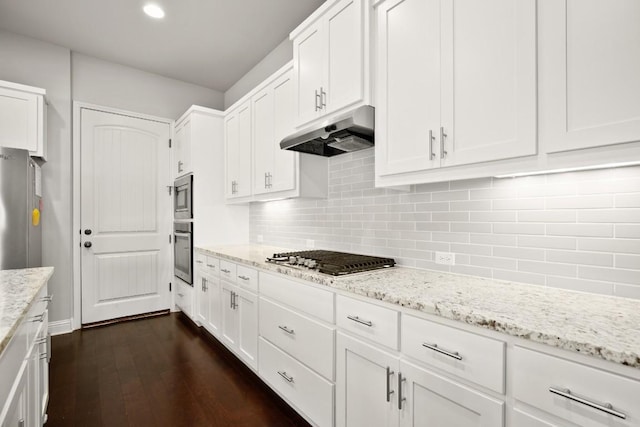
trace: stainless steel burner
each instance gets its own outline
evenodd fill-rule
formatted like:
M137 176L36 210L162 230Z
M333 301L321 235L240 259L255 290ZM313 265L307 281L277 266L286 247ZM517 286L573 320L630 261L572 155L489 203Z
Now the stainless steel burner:
M394 259L323 250L312 250L310 251L305 251L278 253L267 259L268 262L309 269L336 276L373 270L383 268L393 267L395 263Z

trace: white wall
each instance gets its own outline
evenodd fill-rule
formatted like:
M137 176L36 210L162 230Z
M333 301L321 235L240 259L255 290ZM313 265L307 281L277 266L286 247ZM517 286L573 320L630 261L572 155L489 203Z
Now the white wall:
M229 107L249 92L256 86L283 66L293 58L293 44L287 37L275 48L248 72L242 77L230 88L224 93L224 109Z
M48 110L47 121L48 157L49 161L43 165L43 196L44 208L42 212L43 242L43 265L55 266L55 272L49 283L49 290L55 296L49 312L51 322L69 318L72 308L72 227L71 120L71 89L70 50L0 30L0 79L43 88L47 90Z
M72 99L74 100L167 118L177 119L193 104L216 109L224 109L224 96L221 92L121 65L74 52L71 53L72 85Z

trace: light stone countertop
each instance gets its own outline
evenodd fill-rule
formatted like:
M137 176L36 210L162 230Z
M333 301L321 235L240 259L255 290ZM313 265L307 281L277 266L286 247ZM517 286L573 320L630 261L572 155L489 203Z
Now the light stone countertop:
M338 277L265 262L266 257L278 252L287 252L287 249L258 245L217 247L196 247L199 252L330 287L458 321L567 350L597 357L610 361L640 369L640 300L584 293L559 289L435 271L398 267Z
M10 270L0 270L0 354L2 353L11 339L24 318L27 314L35 298L45 284L53 274L54 267L40 267L38 268L33 268Z

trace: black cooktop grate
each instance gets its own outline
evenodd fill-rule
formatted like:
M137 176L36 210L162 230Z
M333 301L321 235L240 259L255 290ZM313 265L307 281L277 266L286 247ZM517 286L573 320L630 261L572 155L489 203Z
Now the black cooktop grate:
M332 251L322 250L312 250L308 251L303 251L280 253L274 254L273 259L285 259L291 257L299 257L314 260L317 262L319 272L332 275L340 275L367 271L389 267L393 267L395 263L394 259Z

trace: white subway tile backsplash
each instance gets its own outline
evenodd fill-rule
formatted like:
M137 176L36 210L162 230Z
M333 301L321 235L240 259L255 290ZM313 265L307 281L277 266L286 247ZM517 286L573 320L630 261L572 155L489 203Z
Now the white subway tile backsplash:
M407 191L374 187L374 150L370 149L329 158L329 198L325 200L288 200L250 204L250 238L254 243L261 234L265 244L304 249L307 239L314 239L315 247L393 257L401 265L590 292L640 298L640 167L578 172L507 179L488 178L415 185ZM452 252L456 254L456 266L434 264L434 251Z

